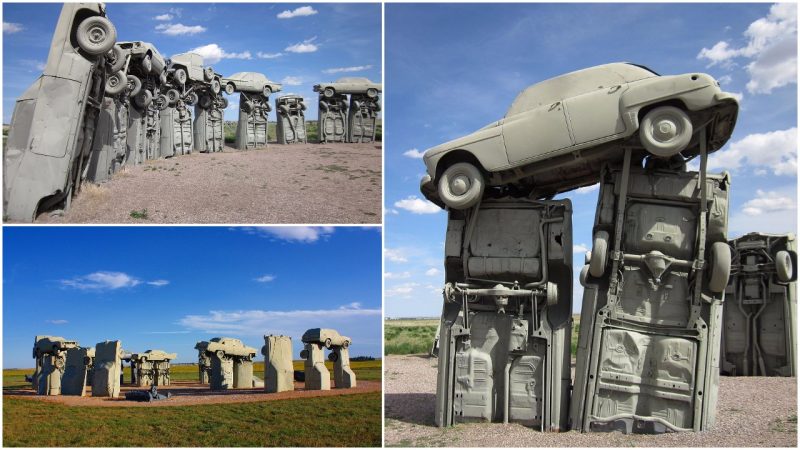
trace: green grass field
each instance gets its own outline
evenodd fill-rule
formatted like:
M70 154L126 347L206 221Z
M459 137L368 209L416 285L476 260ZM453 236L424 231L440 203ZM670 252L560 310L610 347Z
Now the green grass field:
M388 320L384 322L384 344L385 354L390 355L423 354L429 353L434 340L439 321L438 319L428 319L412 320ZM577 342L580 326L580 315L576 313L573 317L573 325L571 339L571 354L575 357L577 350Z
M317 121L306 120L307 142L312 143L319 141L318 123ZM226 121L224 124L224 128L225 142L231 144L235 143L235 136L237 125L237 121ZM277 141L276 126L276 122L268 122L268 141ZM376 141L380 142L382 139L382 121L379 119L376 128Z
M381 393L371 393L248 403L213 404L156 408L101 407L77 407L29 399L3 398L3 445L33 447L98 446L234 447L239 446L262 447L287 446L381 446ZM381 380L382 361L352 361L351 366L359 380ZM3 370L3 390L30 386L24 380L24 375L33 373L32 369ZM197 367L193 365L177 365L170 368L173 380L197 380ZM263 362L256 362L254 373L263 377ZM294 361L295 369L302 369L302 361Z

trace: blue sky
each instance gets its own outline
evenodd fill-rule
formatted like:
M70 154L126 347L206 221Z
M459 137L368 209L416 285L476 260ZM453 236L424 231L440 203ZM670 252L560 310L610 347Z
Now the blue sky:
M527 86L564 73L609 62L628 61L645 65L664 75L703 71L719 79L725 90L742 96L738 125L729 143L709 160L711 171L729 170L733 178L729 233L732 238L751 231L786 233L797 229L797 84L797 14L795 4L709 4L574 4L432 5L386 4L386 189L385 311L388 317L435 316L441 313L442 257L447 215L422 199L417 186L425 170L420 156L425 149L472 132L503 117L516 95ZM583 252L588 249L598 190L594 187L566 194L574 204L575 278L583 262ZM582 290L576 280L573 307L576 312L580 309Z
M118 40L139 40L153 43L165 57L197 48L218 73L229 75L243 70L265 73L270 79L283 82L283 91L277 95L295 93L310 99L317 99L311 86L322 81L332 81L344 76L363 76L377 82L381 81L381 4L227 4L155 3L141 4L107 3L107 14L118 30ZM9 124L15 100L39 75L46 60L61 4L3 4L3 122ZM239 94L233 95L225 115L227 120L237 120ZM317 120L317 101L308 101L307 118Z
M160 349L178 353L178 362L196 362L195 342L217 336L237 337L260 351L264 334L282 334L292 336L295 359L299 359L301 333L310 328L330 327L353 339L350 355L381 355L381 236L379 227L266 227L256 228L196 227L3 227L3 367L32 367L31 350L35 334L50 334L76 340L85 347L107 339L120 339L126 350Z

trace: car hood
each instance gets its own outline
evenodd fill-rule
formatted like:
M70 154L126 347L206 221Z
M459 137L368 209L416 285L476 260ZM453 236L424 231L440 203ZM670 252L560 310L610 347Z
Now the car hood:
M467 135L427 149L424 153L424 158L429 158L433 156L446 151L460 148L482 139L486 137L487 131L492 130L502 125L503 119L491 123Z

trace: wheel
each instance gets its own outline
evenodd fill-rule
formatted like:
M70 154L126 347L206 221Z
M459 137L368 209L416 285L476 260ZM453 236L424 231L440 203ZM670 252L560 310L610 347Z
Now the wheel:
M283 105L280 105L278 108L279 112L283 115L288 115L289 112L287 106Z
M159 95L155 97L153 101L156 108L160 111L161 111L165 109L169 106L169 101L166 96L166 95L163 94L159 94Z
M783 250L778 252L775 257L776 269L778 280L782 282L787 282L792 281L793 277L793 267L791 255L788 251Z
M325 347L329 349L331 348L332 344L332 342L330 338L327 338L325 341Z
M609 234L605 231L599 231L595 233L589 264L589 273L595 277L601 277L604 273L606 268L609 239Z
M324 89L323 94L326 97L330 98L334 96L335 92L333 88L332 88L329 87Z
M122 92L126 88L127 84L127 78L123 71L119 71L109 75L106 80L105 89L107 95L116 95Z
M219 98L221 109L225 109L229 106L229 102L226 98L222 97Z
M377 112L381 111L381 107L380 103L376 102L374 102L374 106L373 107L375 111L376 112Z
M371 88L367 90L367 96L371 98L376 98L378 94L378 93L377 89L373 88Z
M731 269L731 253L730 248L726 242L716 242L712 245L709 257L708 284L709 290L714 293L720 293L724 291L727 286Z
M252 102L248 100L247 100L241 104L241 108L243 112L249 113L253 111L254 106Z
M210 84L211 84L211 89L212 91L215 95L220 93L221 88L219 80L215 79L213 79Z
M211 106L212 102L212 99L206 95L202 95L199 100L199 104L203 109L207 109Z
M342 348L349 348L350 342L348 339L347 341L346 341L342 344Z
M165 85L167 82L167 76L166 72L161 72L161 74L159 76L159 80L161 85Z
M329 109L329 105L328 103L324 101L320 101L319 103L319 107L323 112L327 112Z
M300 102L300 106L301 110L305 111L307 107L306 106L304 102Z
M546 285L546 304L549 306L555 306L558 302L559 296L558 287L555 283L547 282Z
M122 69L125 64L125 54L121 47L114 45L111 50L107 53L106 60L109 66L109 72L113 73L118 71Z
M586 281L588 277L589 273L589 267L591 267L587 264L585 264L582 268L580 272L579 279L580 284L585 287L586 285Z
M81 50L91 55L101 55L107 53L113 47L116 42L117 33L115 28L109 20L103 17L97 16L92 16L82 21L78 27L76 33L77 42Z
M140 79L134 75L129 74L127 77L127 84L129 91L129 96L135 96L141 91L142 84Z
M229 95L231 95L235 93L235 85L232 83L227 83L225 87L225 92Z
M212 80L214 76L214 72L213 68L209 66L209 67L204 68L203 72L205 80L207 81L211 81Z
M185 84L187 80L187 75L185 70L181 68L177 68L179 69L176 69L173 75L174 80L176 80L180 86Z
M143 58L142 62L142 66L146 74L147 72L148 74L152 72L152 57L151 55L147 55Z
M148 90L144 89L139 92L137 96L136 94L135 100L138 106L142 109L147 108L153 100L153 94Z
M269 97L271 95L272 91L271 87L266 85L263 88L263 94L265 97Z
M193 92L192 92L188 94L184 100L186 104L191 106L197 104L199 100L198 95L197 93Z
M169 102L169 106L174 106L180 98L180 94L177 90L173 89L170 89L166 92L166 96Z
M649 111L642 120L639 131L640 140L647 151L656 156L664 158L678 154L686 148L692 138L693 126L686 112L676 107L670 106L662 106Z
M439 196L448 207L455 209L466 209L476 204L481 198L483 194L485 182L482 174L479 169L470 163L464 162L459 162L445 169L439 178L438 189Z

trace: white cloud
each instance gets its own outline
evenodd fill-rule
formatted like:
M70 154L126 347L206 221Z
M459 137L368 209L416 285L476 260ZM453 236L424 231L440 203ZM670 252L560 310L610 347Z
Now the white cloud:
M351 303L344 305L340 306L338 310L356 310L361 309L362 304L359 302L351 302Z
M413 148L403 153L404 156L415 159L419 159L423 158L424 152L420 151L415 148Z
M323 70L323 73L330 74L350 72L359 72L371 69L374 66L370 65L364 65L360 66L352 66L348 67L332 68Z
M421 286L417 283L413 282L408 282L410 283L406 283L386 288L385 293L385 297L399 297L408 296L413 292L416 287Z
M764 191L760 189L756 191L756 197L744 203L742 210L743 213L750 216L756 216L771 212L791 210L796 209L796 204L794 200L787 196L781 195L774 191Z
M172 36L185 35L192 35L207 31L205 27L199 25L191 26L187 26L179 23L175 24L170 23L168 24L161 24L156 26L155 29L160 32L164 34Z
M159 280L147 281L146 284L153 286L159 287L167 285L170 283L168 280L158 279Z
M285 51L296 53L309 53L318 51L318 46L312 43L318 38L315 35L313 38L307 39L300 43L292 44L285 48Z
M13 34L21 31L25 29L24 28L22 24L17 23L3 22L3 33L6 34Z
M581 243L582 244L574 244L573 247L573 253L584 253L590 250L586 245Z
M796 82L797 76L797 6L793 3L779 3L772 5L767 16L758 19L750 24L744 34L747 40L747 45L736 49L726 41L720 41L710 48L702 48L696 58L708 60L710 67L718 64L729 69L735 66L734 61L737 57L749 60L745 67L750 77L747 88L751 94L768 94L774 89Z
M301 77L289 76L285 76L281 81L282 84L289 86L298 86L302 84L302 80Z
M269 274L266 274L261 276L254 279L255 281L263 283L267 283L272 281L276 279L277 278L273 275Z
M164 14L158 15L152 18L155 20L160 21L168 21L172 20L174 16L170 14L166 13Z
M395 202L394 206L398 208L406 210L415 214L434 214L443 210L440 207L426 200L418 198L417 196L409 196L408 198Z
M334 227L291 226L266 226L264 227L245 227L241 229L250 234L254 234L286 241L293 242L311 243L315 242L321 238L325 239L334 233Z
M411 273L407 271L403 272L399 272L399 273L388 272L384 273L384 277L387 279L406 279L411 277Z
M593 192L599 189L599 183L593 185L581 187L575 190L576 193L581 194L586 194L592 192Z
M729 75L721 75L717 80L720 84L720 85L724 86L731 83L732 81L732 77Z
M437 276L441 274L441 272L439 269L435 268L430 268L424 273L428 276Z
M401 249L397 249L385 248L384 253L385 258L393 262L403 263L408 262L408 260L404 253Z
M399 215L399 211L395 210L396 209L387 208L385 211L385 215Z
M743 93L741 92L730 92L730 93L740 104L741 105L743 98Z
M52 320L47 320L44 322L52 324L57 325L67 324L68 322L67 320L61 319L56 319Z
M731 143L727 149L715 152L709 155L708 170L714 170L718 169L735 170L744 165L758 171L762 166L771 169L774 175L780 175L797 176L797 127L784 130L779 130L763 133L756 133L748 135L738 141Z
M315 15L319 12L310 6L303 6L297 8L293 10L286 10L276 15L278 19L288 19L298 17Z
M252 55L248 50L240 53L231 53L227 52L216 43L212 43L189 50L189 52L196 53L202 56L205 64L214 64L224 59L243 59L248 60L252 59Z
M84 276L61 280L61 284L66 287L84 290L113 290L123 288L128 288L136 286L140 284L141 280L127 274L120 272L99 271Z
M277 58L283 55L284 54L279 52L277 53L270 53L260 52L261 51L257 52L257 57L261 59L272 59Z

